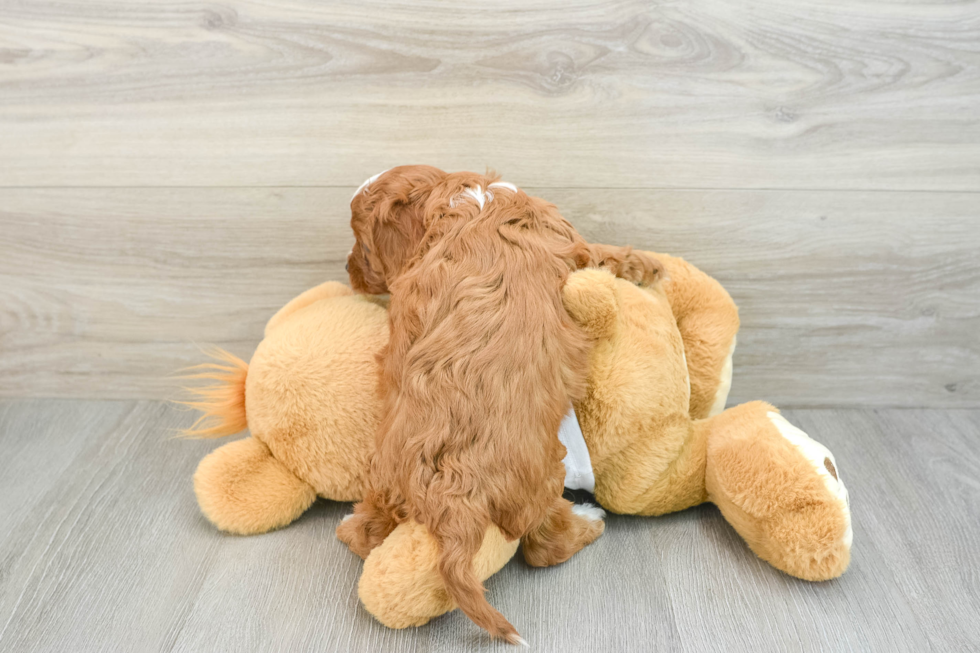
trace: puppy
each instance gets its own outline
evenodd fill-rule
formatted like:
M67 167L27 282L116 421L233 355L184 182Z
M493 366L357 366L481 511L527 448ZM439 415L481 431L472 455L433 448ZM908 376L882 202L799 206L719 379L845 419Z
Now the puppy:
M562 497L565 449L556 434L569 404L583 394L590 342L562 308L561 290L570 271L604 261L618 273L639 282L653 282L662 269L657 261L629 250L587 244L553 206L491 176L463 173L448 174L427 166L405 166L388 171L366 182L352 200L352 226L357 240L347 262L352 286L361 293L390 293L390 342L381 357L382 419L365 498L337 531L338 537L363 558L401 522L413 519L425 525L439 545L439 570L448 592L467 616L494 636L515 644L523 642L515 628L488 603L471 563L490 524L495 524L511 539L521 538L525 558L530 565L543 566L562 563L602 533L601 510L577 511Z

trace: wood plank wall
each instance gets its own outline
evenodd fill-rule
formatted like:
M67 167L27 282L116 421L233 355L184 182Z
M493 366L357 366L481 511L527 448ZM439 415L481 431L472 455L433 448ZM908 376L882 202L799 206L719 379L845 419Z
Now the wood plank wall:
M156 398L172 395L171 370L201 359L198 344L220 344L247 358L260 337L263 322L290 297L323 279L344 279L343 258L350 246L347 206L351 191L367 176L398 163L425 162L449 169L497 169L508 180L555 202L587 238L680 254L723 281L742 309L732 401L763 398L785 406L980 406L980 14L975 3L835 1L505 2L484 8L468 3L312 2L153 3L134 0L39 1L0 4L0 396Z

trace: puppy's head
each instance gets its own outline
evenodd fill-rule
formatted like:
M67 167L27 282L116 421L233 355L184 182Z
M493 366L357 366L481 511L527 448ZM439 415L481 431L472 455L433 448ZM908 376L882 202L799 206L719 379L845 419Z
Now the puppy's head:
M432 166L412 165L393 168L367 180L357 191L351 201L351 224L355 237L355 244L348 258L347 267L352 287L359 292L373 294L389 293L389 287L416 251L425 234L425 206L434 188L446 178L446 173Z

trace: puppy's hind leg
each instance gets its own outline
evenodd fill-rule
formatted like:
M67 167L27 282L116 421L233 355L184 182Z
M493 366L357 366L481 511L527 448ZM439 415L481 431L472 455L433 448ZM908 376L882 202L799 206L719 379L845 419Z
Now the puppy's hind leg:
M542 567L560 564L600 536L604 529L603 518L605 514L602 509L589 505L575 505L559 496L552 505L545 519L534 529L522 538L522 544L525 560L529 565Z
M373 549L382 543L395 528L397 524L390 511L378 501L374 493L369 491L364 500L354 506L354 514L346 516L336 529L336 534L339 540L346 544L352 551L364 560Z

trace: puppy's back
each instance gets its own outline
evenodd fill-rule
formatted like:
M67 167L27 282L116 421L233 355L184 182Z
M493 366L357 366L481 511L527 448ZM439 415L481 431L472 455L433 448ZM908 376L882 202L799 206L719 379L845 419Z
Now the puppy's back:
M567 315L561 301L561 288L574 264L577 248L585 244L551 206L516 192L512 198L497 198L472 218L452 221L392 289L392 340L390 356L404 356L398 370L399 402L392 414L403 426L392 424L402 439L401 455L392 461L406 499L421 512L439 511L442 494L463 491L483 500L494 521L512 537L518 537L540 517L536 507L561 492L563 452L555 434L570 401L583 392L588 350L586 337Z

